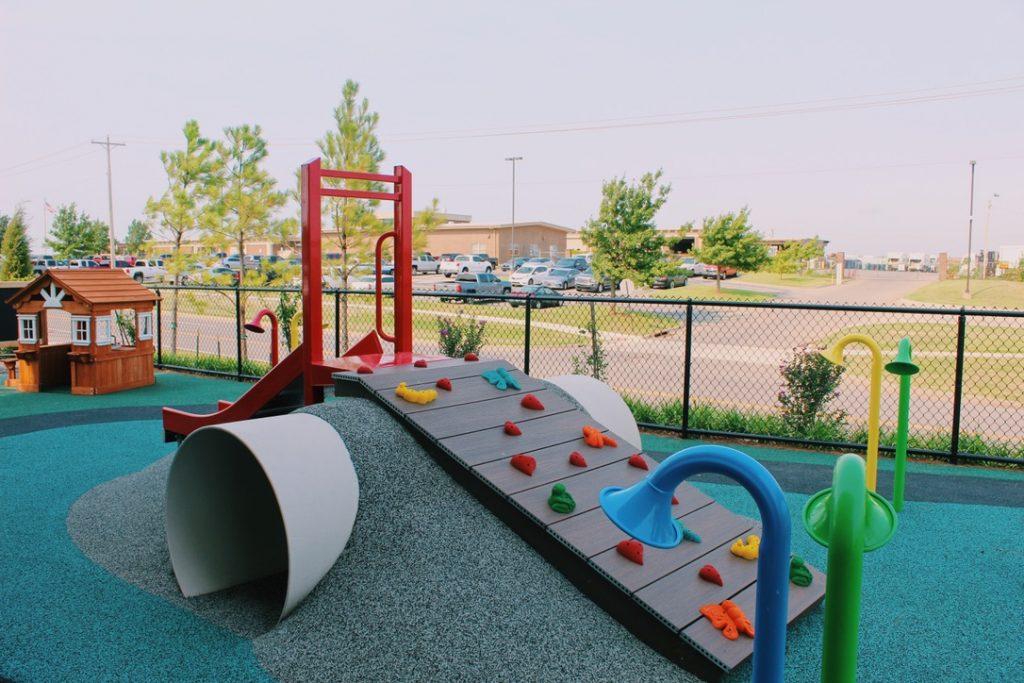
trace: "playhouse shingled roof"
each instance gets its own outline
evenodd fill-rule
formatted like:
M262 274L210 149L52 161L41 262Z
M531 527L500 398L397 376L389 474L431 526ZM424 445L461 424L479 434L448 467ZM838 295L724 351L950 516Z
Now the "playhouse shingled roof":
M6 303L15 306L23 302L51 282L65 290L79 302L94 305L98 304L109 305L155 302L159 297L152 291L129 277L122 269L96 268L88 269L49 269L9 298Z

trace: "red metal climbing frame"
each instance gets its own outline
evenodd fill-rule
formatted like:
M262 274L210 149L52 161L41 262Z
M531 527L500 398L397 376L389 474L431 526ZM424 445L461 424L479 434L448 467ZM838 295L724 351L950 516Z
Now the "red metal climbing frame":
M203 426L251 418L265 408L301 378L302 402L307 405L322 401L324 387L332 384L331 374L341 369L355 369L361 365L373 366L411 364L415 359L412 348L412 174L403 166L396 166L391 175L328 169L321 168L321 159L317 158L301 165L302 256L303 342L240 398L232 403L219 402L217 412L202 416L164 407L163 412L165 436L168 440L186 435ZM341 358L324 360L323 351L322 264L322 201L325 197L391 201L394 207L393 229L378 238L375 249L376 271L375 329L347 350ZM393 239L394 273L394 330L390 333L383 329L383 295L381 283L382 249L387 239ZM324 178L375 182L391 186L391 191L360 190L323 186ZM385 354L381 340L393 343L393 354Z

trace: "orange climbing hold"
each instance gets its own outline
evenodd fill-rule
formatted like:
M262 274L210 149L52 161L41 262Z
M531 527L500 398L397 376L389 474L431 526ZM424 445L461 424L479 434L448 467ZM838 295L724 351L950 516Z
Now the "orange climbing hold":
M643 456L638 453L634 453L628 460L628 464L633 467L644 470L649 470L649 466Z
M724 600L720 605L714 604L705 605L700 608L700 613L711 621L713 627L722 631L723 636L731 640L737 640L740 633L752 638L754 637L754 627L738 605L729 600Z
M603 433L595 427L589 425L585 425L582 430L585 443L590 446L596 448L601 448L606 445L614 448L618 446L617 441L609 435Z
M510 463L514 468L531 477L536 468L536 461L533 456L525 454L518 454L511 457Z
M520 429L514 422L510 421L506 421L504 425L504 430L505 434L512 436L518 436L522 434Z
M578 451L573 451L569 457L569 463L574 466L579 467L587 467L587 463L585 457Z
M616 448L618 445L617 441L612 437L607 434L601 434L602 440L603 440L603 444L612 448Z
M643 544L634 539L628 539L622 541L617 544L617 552L628 560L640 565L644 565L643 554Z

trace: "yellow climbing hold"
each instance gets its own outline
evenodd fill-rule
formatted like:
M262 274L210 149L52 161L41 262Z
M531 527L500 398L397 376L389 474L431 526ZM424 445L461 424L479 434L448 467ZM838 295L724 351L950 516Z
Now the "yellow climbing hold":
M431 388L419 390L413 389L407 386L405 382L401 382L395 390L396 395L401 398L412 403L421 404L427 404L435 400L438 394L436 390Z
M759 553L760 537L754 534L750 534L747 538L745 543L743 539L737 539L730 549L733 555L749 560L754 560L758 558Z

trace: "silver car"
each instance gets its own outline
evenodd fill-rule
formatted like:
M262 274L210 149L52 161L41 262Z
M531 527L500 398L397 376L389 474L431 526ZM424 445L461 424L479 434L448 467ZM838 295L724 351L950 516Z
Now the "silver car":
M528 262L512 274L510 278L512 285L519 286L538 284L541 278L549 272L550 268L548 265L532 264Z
M576 278L580 272L574 268L554 268L545 275L536 280L537 283L548 287L552 289L559 289L564 290L575 286Z

